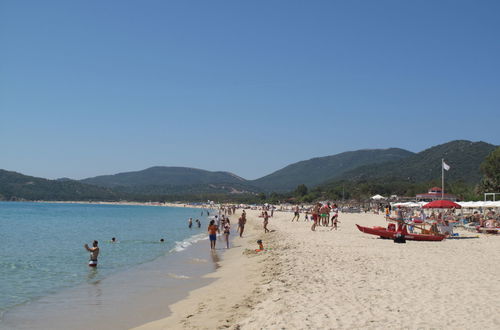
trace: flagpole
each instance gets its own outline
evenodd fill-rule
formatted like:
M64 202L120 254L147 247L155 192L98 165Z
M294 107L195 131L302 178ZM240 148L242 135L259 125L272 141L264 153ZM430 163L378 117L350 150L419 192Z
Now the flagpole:
M444 159L442 159L442 167L441 165L442 169L442 201L444 198Z

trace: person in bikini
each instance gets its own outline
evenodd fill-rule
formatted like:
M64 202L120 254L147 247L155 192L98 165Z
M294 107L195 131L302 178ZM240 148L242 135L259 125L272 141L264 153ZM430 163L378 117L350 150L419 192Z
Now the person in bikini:
M263 215L264 220L263 225L264 229L265 233L266 233L270 232L267 227L269 219L269 216L266 210L265 212L264 210Z
M223 233L225 237L226 244L226 248L229 249L229 241L230 229L230 225L229 218L225 223Z
M99 253L98 241L94 239L93 243L93 247L89 247L88 244L85 244L84 247L89 253L90 251L89 266L90 267L97 267L97 260Z

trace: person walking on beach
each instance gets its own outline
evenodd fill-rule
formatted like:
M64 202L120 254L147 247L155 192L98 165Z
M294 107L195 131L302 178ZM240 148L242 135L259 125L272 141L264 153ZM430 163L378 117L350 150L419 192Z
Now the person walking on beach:
M223 235L224 233L226 244L226 248L229 249L229 241L230 229L230 225L229 218L225 223L224 228Z
M212 250L215 250L217 235L218 228L217 227L214 220L211 220L209 225L208 228L209 237L210 241L210 245Z
M97 267L97 260L99 253L98 241L94 239L93 243L93 247L89 247L88 244L85 244L84 247L89 253L90 251L89 266L90 267Z
M294 210L294 217L292 218L292 222L296 219L297 223L299 220L299 206L297 205Z
M266 233L270 232L267 227L269 219L269 216L266 210L265 212L264 210L263 215L264 220L263 225L264 229L265 233Z
M313 230L314 232L317 225L319 218L319 211L321 207L321 205L322 204L318 203L313 207L312 214L312 216L313 224L311 228L312 232Z
M244 231L244 229L246 222L246 214L244 210L243 212L239 219L238 220L238 229L240 238L241 238Z
M221 218L223 216L215 215L216 224L217 228L217 232L220 234Z

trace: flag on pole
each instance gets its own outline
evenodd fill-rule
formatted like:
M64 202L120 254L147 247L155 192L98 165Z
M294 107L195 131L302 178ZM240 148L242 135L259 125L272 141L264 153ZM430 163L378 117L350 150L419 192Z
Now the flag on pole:
M450 166L444 162L444 159L442 162L442 166L444 170L448 171L450 168Z

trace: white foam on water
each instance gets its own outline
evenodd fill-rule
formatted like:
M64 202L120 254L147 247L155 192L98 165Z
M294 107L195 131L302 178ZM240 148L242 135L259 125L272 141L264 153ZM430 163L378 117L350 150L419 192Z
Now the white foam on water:
M171 273L168 273L167 275L173 278L178 279L188 279L191 277L184 275L179 275Z
M200 234L194 235L182 241L176 241L175 246L171 251L179 252L184 250L191 245L200 241L208 239L207 234L203 233L204 234Z

